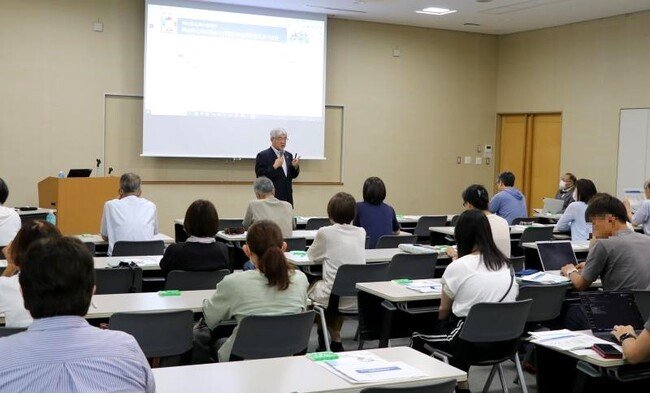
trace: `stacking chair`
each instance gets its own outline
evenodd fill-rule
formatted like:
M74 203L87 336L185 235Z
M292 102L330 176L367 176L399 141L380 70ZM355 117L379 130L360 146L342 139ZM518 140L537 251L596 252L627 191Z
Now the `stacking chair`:
M510 258L510 262L512 266L514 271L517 272L521 271L526 268L525 267L525 257L523 256L517 256L519 257L514 257Z
M95 256L96 252L96 244L93 242L84 242L84 244L91 254L93 256Z
M207 271L192 271L172 270L168 275L165 284L165 290L182 290L186 291L191 290L206 290L215 289L217 284L231 272L227 269L221 269L223 270Z
M24 331L28 328L24 327L20 328L16 328L0 327L0 338L16 334Z
M154 366L167 366L178 365L183 361L180 356L187 356L193 345L193 314L191 310L178 310L180 311L145 313L114 313L109 320L109 326L111 330L117 330L126 332L132 335L137 341L146 357L155 359Z
M307 247L306 244L306 239L304 238L293 237L291 238L285 238L284 241L285 241L287 245L287 249L286 250L287 252L292 251L305 251Z
M437 261L437 253L425 254L404 254L400 253L393 256L388 268L388 280L404 278L409 279L430 279L434 277L434 273Z
M96 290L95 294L112 294L131 293L142 292L142 269L132 264L130 267L124 267L95 269L95 280Z
M456 380L452 379L436 383L429 383L421 384L423 383L395 384L361 389L360 393L453 393L457 384Z
M456 340L455 352L458 356L463 357L463 361L470 365L485 366L493 366L482 392L488 392L495 374L498 373L503 391L508 392L502 367L502 363L514 357L519 381L523 392L527 392L525 380L518 353L518 346L525 327L532 300L526 300L509 303L480 303L472 306ZM434 348L430 343L424 347L431 352L433 356L447 362L454 356Z
M314 323L315 312L312 310L295 314L267 316L248 316L242 319L239 325L231 353L230 361L238 360L257 359L292 356L306 353L312 328Z
M418 220L414 232L415 236L417 236L417 243L430 243L431 240L430 227L443 227L447 225L447 216L421 216Z
M635 302L644 321L648 320L650 317L650 290L633 290L634 298L635 298Z
M311 218L307 220L306 226L306 230L317 230L322 227L330 226L332 224L329 218Z
M529 285L527 284L519 288L518 300L532 300L526 323L538 324L551 321L560 316L560 315L567 291L570 287L570 283L564 283L552 285Z
M375 264L353 265L345 264L340 266L336 274L327 306L314 304L314 309L319 313L324 335L326 350L330 350L329 345L330 341L328 333L325 314L340 315L348 316L357 315L357 312L348 312L339 310L339 302L341 297L356 297L357 293L356 284L360 282L366 282L383 281L387 279L388 267L388 263L377 263Z
M164 251L164 242L161 240L154 240L152 241L121 241L115 242L112 253L112 256L137 256L158 255L162 255Z
M528 243L540 241L549 241L553 239L553 227L550 226L546 227L529 227L524 230L518 242L514 246L513 244L512 256L523 256L523 244Z
M375 247L376 249L389 248L397 248L399 244L415 244L417 241L417 236L413 235L385 235L380 237Z

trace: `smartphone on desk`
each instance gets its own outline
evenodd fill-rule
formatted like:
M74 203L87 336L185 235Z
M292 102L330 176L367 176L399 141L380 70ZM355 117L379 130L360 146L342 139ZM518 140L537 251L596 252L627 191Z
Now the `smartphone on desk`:
M621 359L623 356L623 354L613 346L608 344L593 344L592 349L602 357L606 359Z

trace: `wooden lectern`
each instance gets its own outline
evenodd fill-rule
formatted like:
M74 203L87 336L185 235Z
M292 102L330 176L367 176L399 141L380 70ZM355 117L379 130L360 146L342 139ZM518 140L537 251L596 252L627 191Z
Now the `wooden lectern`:
M118 177L65 178L48 177L38 183L39 206L43 208L56 209L57 228L65 235L74 235L90 233L95 234L99 233L104 202L118 197L119 181Z

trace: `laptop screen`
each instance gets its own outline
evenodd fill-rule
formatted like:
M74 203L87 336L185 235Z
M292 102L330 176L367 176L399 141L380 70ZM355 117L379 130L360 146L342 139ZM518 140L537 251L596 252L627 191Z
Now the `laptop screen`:
M544 271L550 271L559 270L567 264L577 264L577 260L570 241L557 241L547 242L543 241L541 242L537 242L537 248L541 263Z
M633 326L635 330L642 330L644 324L635 302L632 292L597 292L584 292L580 293L581 302L585 309L590 327L593 332L608 332L612 330L615 325L629 325Z

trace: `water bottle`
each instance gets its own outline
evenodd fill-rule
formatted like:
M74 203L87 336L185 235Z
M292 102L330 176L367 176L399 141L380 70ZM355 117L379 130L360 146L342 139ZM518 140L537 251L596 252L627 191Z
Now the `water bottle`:
M52 225L56 226L56 217L52 211L49 211L47 215L46 216L46 221L52 224Z
M58 176L58 178L65 178L65 174L64 171L59 171Z

